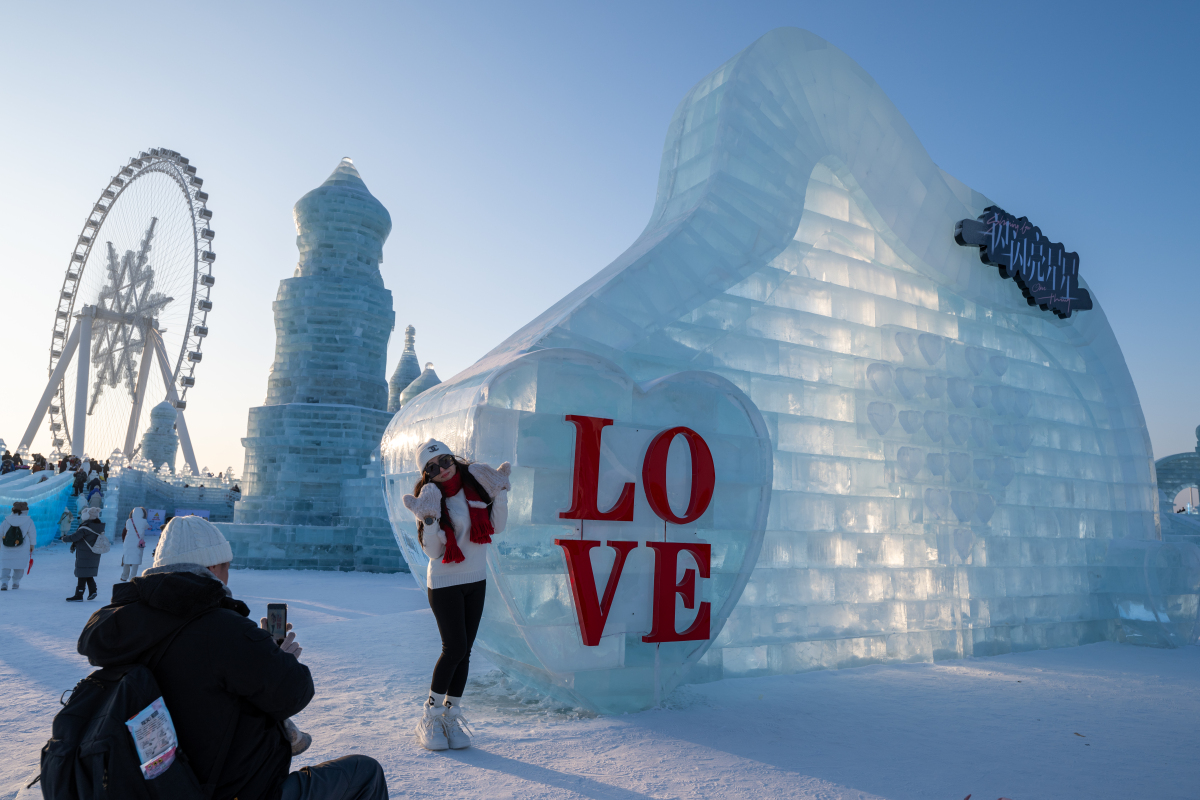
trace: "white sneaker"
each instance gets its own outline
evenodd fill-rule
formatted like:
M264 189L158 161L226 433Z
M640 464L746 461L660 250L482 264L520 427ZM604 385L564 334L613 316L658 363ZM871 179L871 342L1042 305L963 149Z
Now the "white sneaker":
M471 747L470 729L461 709L455 705L446 708L444 716L446 734L450 749L464 749Z
M433 751L445 750L449 748L449 744L446 734L445 719L441 709L427 704L423 710L423 716L418 722L415 731L419 742L426 749Z

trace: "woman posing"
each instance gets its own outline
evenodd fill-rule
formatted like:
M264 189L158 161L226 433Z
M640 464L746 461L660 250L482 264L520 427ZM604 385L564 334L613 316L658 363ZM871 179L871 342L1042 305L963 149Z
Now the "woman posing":
M125 582L132 577L137 577L137 567L141 565L145 544L145 536L148 526L146 519L146 510L142 507L135 507L131 511L122 534L122 572L120 581Z
M481 462L472 463L454 455L445 444L432 439L419 446L417 460L421 475L412 494L404 496L403 502L417 519L419 542L430 560L427 571L427 595L442 639L442 652L433 671L430 693L416 731L420 743L429 750L460 749L471 746L462 711L462 697L468 676L470 652L482 617L486 592L486 549L493 535L503 532L506 524L510 466L506 461L496 470Z

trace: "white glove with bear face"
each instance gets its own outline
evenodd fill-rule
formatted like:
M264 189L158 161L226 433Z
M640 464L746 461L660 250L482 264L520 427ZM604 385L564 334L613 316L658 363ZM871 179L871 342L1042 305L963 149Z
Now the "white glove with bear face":
M442 495L440 490L435 483L428 483L422 488L419 498L412 495L405 495L402 499L405 506L415 517L427 527L437 525L440 520Z
M471 463L468 468L471 474L480 484L490 497L495 498L498 492L511 489L509 478L511 471L510 462L503 462L496 470L481 462Z

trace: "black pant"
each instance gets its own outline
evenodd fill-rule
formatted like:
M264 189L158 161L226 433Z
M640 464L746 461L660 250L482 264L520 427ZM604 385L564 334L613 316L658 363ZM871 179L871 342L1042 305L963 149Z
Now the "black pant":
M462 697L468 677L470 652L478 630L484 607L486 592L486 579L473 583L428 590L429 602L437 623L442 642L442 653L435 666L431 683L431 692L457 697Z
M388 800L386 781L382 768L374 759L361 755L351 755L316 765L304 767L286 778L282 786L281 800Z
M86 585L90 593L97 593L97 585L93 577L79 577L77 580L76 594L82 594Z

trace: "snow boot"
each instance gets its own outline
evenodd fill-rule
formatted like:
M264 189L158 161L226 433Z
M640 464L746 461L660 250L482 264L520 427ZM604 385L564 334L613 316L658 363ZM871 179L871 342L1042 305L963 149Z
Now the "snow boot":
M444 714L446 735L450 749L465 749L471 746L470 732L472 733L460 707L456 706L447 706Z
M9 589L8 588L7 584L0 584L0 591L6 591Z
M418 721L415 732L421 745L426 749L433 751L445 750L449 748L449 744L446 734L445 719L441 709L430 705L424 705L422 718Z
M89 601L94 600L96 599L98 592L96 591L91 591L88 596L87 598Z
M310 746L312 742L312 738L311 734L300 731L294 722L289 718L284 723L291 747L291 754L294 757L306 751Z
M78 590L73 596L66 598L66 602L81 602L83 599L83 590Z

